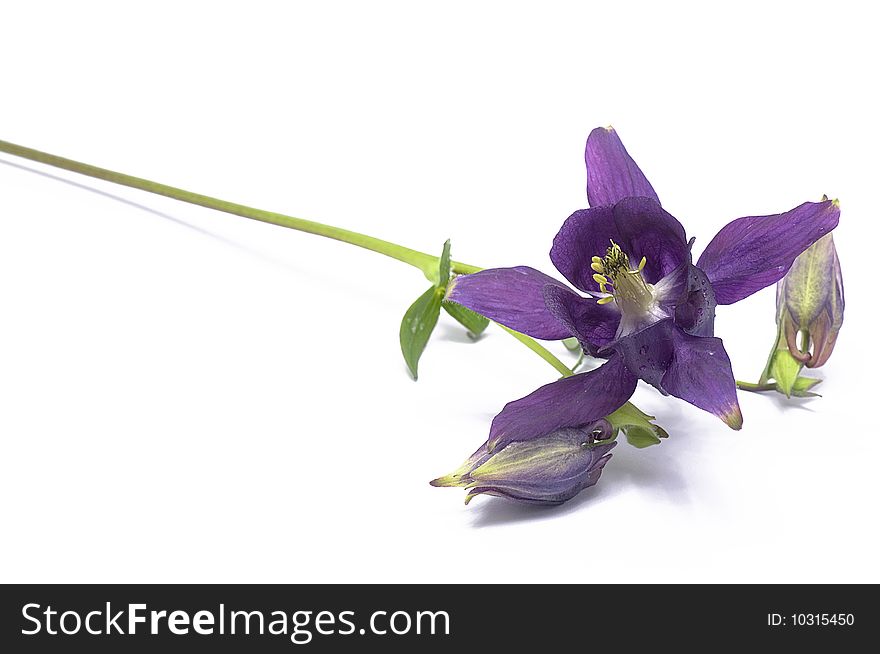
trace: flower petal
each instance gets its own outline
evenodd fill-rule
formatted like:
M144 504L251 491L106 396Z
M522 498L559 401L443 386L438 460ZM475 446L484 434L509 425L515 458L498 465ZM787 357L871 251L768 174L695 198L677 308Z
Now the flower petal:
M659 202L659 198L643 173L628 153L613 127L593 129L587 140L585 157L587 169L587 194L590 207L614 204L625 197L649 197Z
M537 438L566 427L577 427L602 419L620 407L630 398L636 387L637 379L627 369L620 357L612 355L608 362L594 370L562 379L543 386L523 398L508 403L492 422L489 438L489 449L494 450L512 442Z
M717 302L721 304L732 304L782 279L796 258L813 243L835 228L838 224L840 212L838 202L829 200L816 203L807 202L783 214L739 218L729 223L719 231L703 252L697 264L706 274L713 286Z
M671 364L661 381L662 388L669 393L719 417L732 429L740 430L743 420L736 393L736 384L729 358L720 339L715 337L700 337L692 336L680 330L676 330L677 342Z
M685 300L689 289L691 269L692 265L688 259L666 276L654 283L653 293L656 300L663 306L669 306L673 307Z
M643 256L647 260L642 274L649 283L655 283L673 271L688 259L689 254L683 226L670 214L662 209L654 199L632 197L624 199L612 207L606 206L576 211L567 219L554 239L550 257L556 267L573 285L584 291L593 292L599 288L592 276L594 272L590 267L593 256L604 256L611 242L616 242L628 256L633 267L638 265Z
M613 341L621 318L620 312L613 303L609 304L599 305L596 298L591 297L583 298L567 288L548 284L543 290L546 307L578 340L585 351L595 356L598 350Z
M695 336L714 336L714 328L716 301L712 286L704 272L691 264L689 268L687 293L684 299L676 305L674 314L676 325L688 333Z
M617 352L623 360L628 369L639 378L666 394L661 385L661 381L672 360L674 343L670 333L675 327L672 318L667 318L637 332L620 339L614 343L613 347L607 348Z
M620 243L621 236L614 219L613 206L604 206L576 211L568 217L554 238L550 254L551 261L563 276L577 288L583 291L598 291L598 285L593 279L594 272L591 268L592 256L604 256L611 240Z
M735 383L729 359L719 338L692 336L676 326L672 319L666 319L628 337L619 340L614 347L620 354L630 370L665 394L669 394L684 400L719 417L732 428L739 429L743 421L737 400Z
M818 368L825 364L832 354L838 335L841 323L836 321L832 322L832 315L827 312L823 312L814 322L810 324L810 336L813 341L813 351L810 360L806 362L807 368ZM842 297L840 303L842 306Z
M460 304L503 325L532 337L547 340L557 340L572 336L567 328L555 318L545 305L543 295L543 288L548 285L566 288L562 283L530 267L520 267L487 269L473 274L458 276L450 283L445 299Z

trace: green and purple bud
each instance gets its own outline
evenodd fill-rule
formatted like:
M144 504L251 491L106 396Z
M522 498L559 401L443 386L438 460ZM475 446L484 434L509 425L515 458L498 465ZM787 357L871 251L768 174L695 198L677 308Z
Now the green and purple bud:
M610 450L616 445L611 424L603 419L578 428L568 427L562 428L540 437L506 443L489 440L451 474L431 481L431 485L441 487L461 487L467 489L466 504L476 495L484 494L502 497L524 503L546 505L558 505L570 499L586 488L596 484L606 463L611 457Z
M822 380L801 375L802 368L818 368L826 363L832 352L843 322L844 306L844 292L840 264L832 236L828 234L818 240L796 258L784 277L777 283L777 338L758 384L738 382L740 390L760 391L775 390L789 396L805 397L817 395L811 390Z
M777 322L792 357L809 368L818 368L826 363L832 352L843 321L844 307L844 291L840 265L832 235L828 234L817 241L796 259L785 277L777 285ZM797 346L800 333L803 347Z

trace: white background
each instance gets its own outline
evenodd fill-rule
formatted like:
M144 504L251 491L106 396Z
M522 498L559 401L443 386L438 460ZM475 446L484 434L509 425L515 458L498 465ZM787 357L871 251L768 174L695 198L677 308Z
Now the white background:
M4 581L176 582L751 581L879 581L877 509L880 445L875 420L878 99L876 17L833 4L742 2L722 10L703 3L260 3L5 3L0 11L0 138L227 199L335 224L436 253L450 236L455 258L482 266L528 264L553 273L547 254L557 228L572 211L585 206L583 148L590 128L613 124L671 212L697 237L696 253L733 217L782 211L826 193L841 200L842 224L836 235L849 300L844 328L816 401L741 393L745 427L739 434L692 406L640 387L635 400L672 434L668 441L644 451L620 443L598 486L559 509L541 510L481 497L465 508L463 490L429 488L427 480L452 470L486 438L491 417L508 401L556 378L550 367L495 326L475 345L445 316L422 359L420 381L409 380L396 340L400 317L428 283L413 269L370 252L0 156L0 525L0 578ZM717 326L740 378L756 380L774 338L774 294L768 289L737 305L719 308Z

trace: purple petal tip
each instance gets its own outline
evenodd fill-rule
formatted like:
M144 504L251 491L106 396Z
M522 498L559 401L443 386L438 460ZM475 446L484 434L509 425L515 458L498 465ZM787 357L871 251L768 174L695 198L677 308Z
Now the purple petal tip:
M725 412L720 416L723 422L729 426L732 430L741 430L743 423L743 417L739 406L735 405Z
M453 473L442 477L431 480L429 484L434 487L455 487L464 485L461 478L461 475L457 475Z

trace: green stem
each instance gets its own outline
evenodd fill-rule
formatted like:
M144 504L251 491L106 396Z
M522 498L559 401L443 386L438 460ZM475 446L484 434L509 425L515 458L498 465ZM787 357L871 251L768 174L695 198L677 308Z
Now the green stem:
M341 241L379 253L409 264L419 269L427 276L433 275L438 257L370 236L313 221L255 208L188 191L167 185L98 167L0 140L0 151L47 165L200 206L239 216ZM476 267L453 261L452 266L454 272L463 274L477 271Z
M360 233L288 215L258 209L102 168L0 140L0 151L12 155L58 168L215 210L341 241L385 255L416 267L431 280L436 273L438 257ZM565 378L574 373L561 361L532 338L503 326L499 325L556 369ZM451 265L452 271L458 274L467 274L478 272L480 267L453 261Z
M738 389L746 391L759 392L776 390L776 383L755 383L745 382L737 380L736 385Z
M781 341L781 339L784 339L781 322L777 327L777 333L776 340L773 347L772 347L763 371L759 379L758 385L763 385L768 381L771 375L771 369L774 357ZM750 389L742 389L746 391Z
M498 324L500 327L537 354L552 366L564 377L572 376L574 374L571 369L535 340L521 333L515 331L503 325Z

